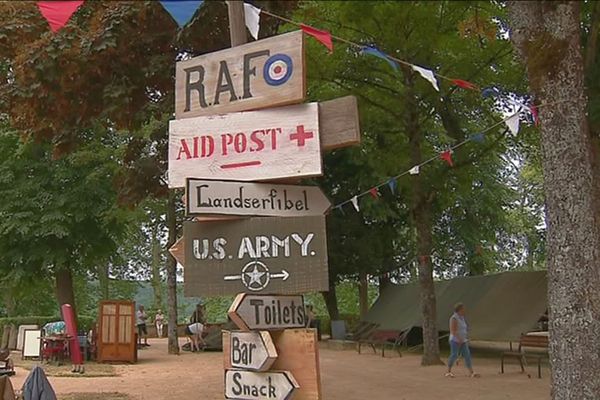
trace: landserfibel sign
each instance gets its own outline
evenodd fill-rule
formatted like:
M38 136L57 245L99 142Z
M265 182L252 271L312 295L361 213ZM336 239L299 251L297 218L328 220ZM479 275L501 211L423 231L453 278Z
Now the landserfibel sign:
M255 330L259 329L268 330L277 330L304 327L306 324L306 314L302 295L270 295L238 294L228 311L228 315L233 322L242 330Z
M176 119L205 115L220 114L237 111L264 108L303 102L305 95L305 85L303 35L301 31L295 31L239 46L177 62L176 67L175 103Z
M281 178L319 176L322 172L321 148L319 132L319 108L317 102L256 111L250 111L169 121L168 182L170 188L184 187L187 177L248 181L267 180Z
M225 399L248 400L291 400L294 390L298 388L298 384L290 372L284 371L257 372L226 369L225 378Z
M207 222L188 221L184 222L184 291L187 296L212 296L242 293L266 293L270 292L294 294L315 291L328 291L328 273L325 216L280 218L276 217L252 218Z
M246 216L279 216L292 217L322 215L328 212L331 204L319 187L311 186L280 185L265 183L257 183L222 181L216 181L188 178L186 182L186 193L185 202L187 215L194 216L209 214L237 215Z

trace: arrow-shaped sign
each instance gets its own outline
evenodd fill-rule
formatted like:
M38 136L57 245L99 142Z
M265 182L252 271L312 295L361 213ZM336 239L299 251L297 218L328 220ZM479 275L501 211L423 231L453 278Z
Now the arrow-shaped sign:
M283 216L287 217L300 216L313 216L326 214L331 206L330 202L318 186L279 185L267 183L259 183L224 181L217 181L189 178L186 181L186 193L185 197L186 211L188 216L209 215L271 216Z
M284 281L288 279L290 274L284 269L279 273L269 273L270 278L272 279L276 279L280 278L284 280ZM229 281L244 279L242 275L226 275L225 277L224 275L224 280Z
M170 248L169 247L169 252L177 262L183 266L185 261L184 240L182 236L181 238L176 241L174 245Z
M232 321L242 330L254 330L263 329L267 330L305 327L306 321L306 314L302 295L282 295L270 296L247 294L238 294L230 308L228 314Z
M277 372L273 371L267 372L256 372L237 370L226 370L225 377L225 399L248 400L262 400L266 399L273 400L286 400L290 399L292 394L299 386L290 372L286 371Z
M260 331L242 332L232 331L230 334L230 362L232 367L247 369L255 371L265 371L269 369L277 358L278 355L270 334L268 331Z

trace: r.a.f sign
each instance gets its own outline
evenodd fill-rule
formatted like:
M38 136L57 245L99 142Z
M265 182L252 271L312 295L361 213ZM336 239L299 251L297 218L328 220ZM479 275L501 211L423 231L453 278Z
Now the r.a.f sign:
M304 102L305 93L303 37L301 30L285 34L193 58L176 64L176 119L257 109Z

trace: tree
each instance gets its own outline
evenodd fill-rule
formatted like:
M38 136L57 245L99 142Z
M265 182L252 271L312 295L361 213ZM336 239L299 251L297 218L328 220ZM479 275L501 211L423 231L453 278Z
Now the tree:
M548 260L550 352L552 370L552 399L596 399L600 393L600 382L596 375L600 368L600 358L596 349L600 348L600 278L598 271L600 263L600 226L597 219L599 197L597 189L599 176L594 172L595 158L587 120L587 99L584 83L585 68L581 45L581 4L577 2L510 2L511 39L518 50L526 66L530 86L538 102L552 105L540 108L544 185L546 207ZM595 53L597 44L590 51Z

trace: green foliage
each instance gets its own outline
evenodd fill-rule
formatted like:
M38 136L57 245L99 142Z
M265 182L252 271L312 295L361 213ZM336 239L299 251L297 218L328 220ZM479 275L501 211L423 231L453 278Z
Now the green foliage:
M54 316L28 316L22 317L0 318L0 330L3 330L5 326L12 325L16 326L32 324L41 327L50 322L54 322L62 320L58 314ZM78 315L78 325L77 327L79 331L86 331L92 328L96 320L95 316Z

